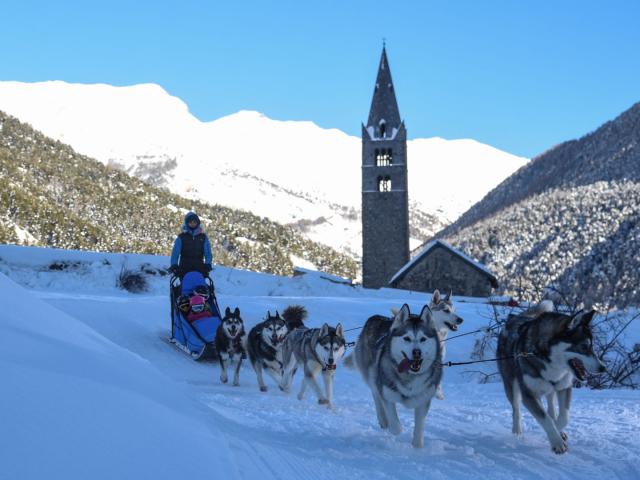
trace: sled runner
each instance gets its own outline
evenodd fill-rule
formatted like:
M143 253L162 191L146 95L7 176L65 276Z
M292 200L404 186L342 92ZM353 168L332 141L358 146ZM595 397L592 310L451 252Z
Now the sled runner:
M196 360L200 360L208 358L215 358L215 335L221 320L221 316L215 295L213 282L210 277L205 277L199 272L186 272L181 282L179 277L173 275L170 280L171 328L171 342L186 353Z

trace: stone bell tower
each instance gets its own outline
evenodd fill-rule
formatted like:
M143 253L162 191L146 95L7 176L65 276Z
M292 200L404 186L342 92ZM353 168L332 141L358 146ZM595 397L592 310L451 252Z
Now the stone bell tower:
M362 126L362 210L363 254L362 258L363 286L367 288L377 288L387 285L392 276L409 261L409 234L406 129L399 112L385 46L383 47L367 124Z

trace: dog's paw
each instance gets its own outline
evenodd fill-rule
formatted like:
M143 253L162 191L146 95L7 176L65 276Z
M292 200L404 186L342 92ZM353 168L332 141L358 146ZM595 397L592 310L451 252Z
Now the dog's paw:
M266 386L260 386L260 391L262 392L266 392L268 391L268 387Z
M221 376L220 379L223 384L226 384L228 382L228 378L223 376Z
M445 398L444 394L443 393L439 388L437 391L436 389L435 397L439 400L444 400Z
M424 438L419 438L421 439L413 439L412 444L413 447L416 448L423 448L424 446Z
M512 434L518 437L522 436L522 429L520 425L516 425L514 424L512 428Z
M562 431L563 432L560 432L561 437L564 442L567 442L568 438L568 436L566 432Z
M323 405L330 405L330 403L328 399L324 398L320 398L318 401L318 404Z
M297 395L297 399L299 400L303 400L304 398L304 394L300 393Z
M402 433L403 429L401 424L399 423L395 424L390 424L388 428L390 433L394 435L398 435Z
M240 386L239 380L234 380L233 384L231 385L238 387L236 386Z
M568 445L567 444L564 440L554 445L552 445L552 451L556 454L560 455L566 453L568 449Z

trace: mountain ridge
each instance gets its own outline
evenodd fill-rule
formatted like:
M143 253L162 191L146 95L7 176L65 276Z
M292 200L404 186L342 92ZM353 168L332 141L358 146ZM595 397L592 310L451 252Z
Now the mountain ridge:
M128 172L186 197L250 211L283 224L307 224L323 217L328 221L315 224L304 232L309 238L359 257L361 248L361 223L357 217L340 215L341 210L360 210L361 182L361 139L335 129L320 128L311 121L272 120L264 114L246 110L211 121L201 122L191 114L183 101L168 94L162 87L152 84L124 87L86 85L61 82L27 84L0 82L0 108L101 162L116 165ZM408 141L409 175L409 194L416 220L412 233L412 243L416 245L453 220L504 178L527 160L471 140L445 140L437 138ZM469 174L451 183L432 180L444 164L453 171L464 171ZM311 202L285 192L299 192ZM278 186L266 188L262 181ZM436 218L431 222L422 222L422 218Z
M517 202L558 187L572 187L591 184L600 181L627 180L640 180L640 171L634 162L638 157L637 151L640 147L640 101L614 118L579 138L560 143L537 156L493 189L479 202L474 205L457 220L437 235L447 235L489 216ZM613 145L602 141L602 137L609 139L615 138Z

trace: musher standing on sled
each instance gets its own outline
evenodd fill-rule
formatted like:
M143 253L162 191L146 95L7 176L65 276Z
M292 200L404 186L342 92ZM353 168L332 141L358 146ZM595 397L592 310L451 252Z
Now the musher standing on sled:
M207 236L201 228L199 217L193 212L190 212L185 215L184 223L181 228L182 232L177 237L174 244L171 256L171 264L169 271L181 278L187 273L191 271L197 271L201 273L206 277L212 269L212 254L210 242Z

